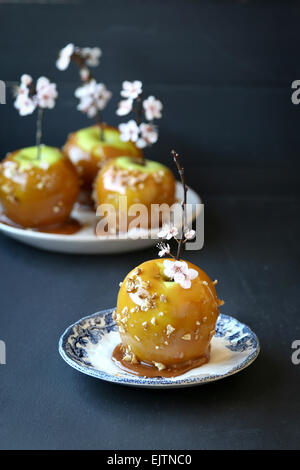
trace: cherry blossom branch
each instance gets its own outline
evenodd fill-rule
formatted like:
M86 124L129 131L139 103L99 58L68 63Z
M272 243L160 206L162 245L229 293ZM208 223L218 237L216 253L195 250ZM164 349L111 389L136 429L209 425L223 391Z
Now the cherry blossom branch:
M184 168L180 165L179 156L173 149L171 153L172 155L175 163L180 177L183 188L184 193L184 197L182 202L181 205L183 213L183 228L180 240L179 240L176 258L176 260L179 260L181 256L182 249L185 241L184 232L186 228L186 207L187 193L188 189L185 183Z
M38 110L36 134L37 160L41 158L42 127L43 115L45 109L53 109L58 95L56 88L56 84L49 81L49 79L43 76L38 78L35 84L31 76L27 74L23 74L21 77L20 84L16 90L16 98L14 104L15 107L21 116L25 116L33 113L36 109Z
M106 89L105 85L101 83L97 83L95 78L91 72L89 67L94 67L99 65L99 59L102 53L100 48L96 47L91 48L87 47L81 48L77 47L72 43L68 43L60 52L56 64L57 68L62 71L67 69L72 61L79 69L79 73L83 86L79 88L75 91L75 95L80 101L77 109L87 114L91 118L95 118L96 123L100 130L100 140L104 141L103 123L101 111L106 105L111 96L111 92Z
M83 57L75 50L71 56L71 61L72 61L78 66L79 70L80 79L84 84L90 82L91 80L95 80L95 78L91 72L88 66L87 67L86 59ZM95 118L96 123L99 127L100 131L100 141L104 141L104 137L103 124L102 115L100 111L101 110L97 110L96 119Z
M42 133L42 125L44 112L43 108L38 107L37 117L37 121L36 138L37 155L37 159L40 160L41 155L41 151Z

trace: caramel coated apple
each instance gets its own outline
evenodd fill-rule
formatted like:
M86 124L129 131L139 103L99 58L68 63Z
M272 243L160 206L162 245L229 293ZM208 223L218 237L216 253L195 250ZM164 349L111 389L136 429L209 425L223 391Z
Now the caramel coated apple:
M8 155L0 164L0 198L4 215L15 224L27 228L42 228L50 226L58 226L62 224L68 219L79 192L79 182L77 172L72 164L59 149L42 145L40 159L37 159L37 147L29 147L18 150Z
M103 140L100 140L100 127L96 125L82 129L70 134L63 148L64 153L68 156L76 168L80 179L80 185L83 190L92 191L92 185L99 171L107 161L122 155L132 156L137 158L141 157L141 152L132 141L122 143L118 129L107 125L103 125Z
M208 360L210 342L215 332L215 327L219 311L219 305L223 304L218 299L214 284L206 273L193 264L186 262L189 269L195 270L194 277L189 288L184 288L179 284L167 278L164 273L164 259L155 259L143 263L128 274L121 286L119 292L116 311L114 316L117 322L122 342L123 360L130 365L142 362L153 365L160 371L169 368L174 368L189 364L202 358Z
M158 205L165 204L170 207L175 201L175 179L171 171L163 165L155 161L145 160L144 164L130 157L120 157L108 163L102 170L97 177L95 184L95 192L96 202L98 206L102 204L109 204L113 206L117 214L117 229L120 228L118 223L120 219L127 220L127 227L123 227L126 231L130 223L137 216L128 214L129 208L136 204L142 204L145 208L146 215L141 222L140 227L145 228L149 227L151 219L151 207L154 203ZM120 196L126 196L126 208L122 202Z

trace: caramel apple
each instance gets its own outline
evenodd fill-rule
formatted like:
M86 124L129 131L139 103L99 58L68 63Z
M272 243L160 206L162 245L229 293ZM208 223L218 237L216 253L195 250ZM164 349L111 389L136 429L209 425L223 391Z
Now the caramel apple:
M135 373L139 372L143 375L176 375L208 361L210 350L210 342L215 332L215 327L219 311L219 305L223 304L218 299L214 284L206 273L198 267L188 262L165 259L154 259L143 263L128 274L121 285L118 296L117 307L114 316L118 325L122 343L115 351L115 358L119 364Z
M119 222L120 218L127 221L127 226L123 227L126 231L129 224L135 217L135 215L128 216L128 212L131 206L135 204L143 204L147 210L147 215L141 222L140 227L145 228L150 227L151 213L151 205L156 204L160 205L164 203L170 206L175 202L175 179L171 171L165 166L155 161L145 160L142 163L127 156L122 156L108 163L99 174L95 183L95 196L97 205L107 204L111 204L114 208L117 214L117 230L119 227ZM120 196L127 196L127 201L126 208L120 201Z
M15 224L22 227L41 229L52 226L59 226L65 223L68 219L79 192L79 184L77 172L72 164L58 148L41 145L39 149L39 158L37 147L29 147L18 150L8 155L0 164L0 198L4 215Z
M120 141L120 133L116 128L102 124L102 140L100 140L101 128L97 125L82 129L70 134L63 149L64 153L68 156L76 168L80 179L80 185L82 190L92 192L92 185L100 169L110 160L122 155L132 156L137 158L141 157L141 152L132 141L124 142Z

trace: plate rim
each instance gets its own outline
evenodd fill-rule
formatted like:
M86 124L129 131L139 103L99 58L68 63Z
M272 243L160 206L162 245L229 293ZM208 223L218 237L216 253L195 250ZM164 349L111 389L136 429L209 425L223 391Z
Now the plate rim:
M243 370L252 364L256 359L260 352L260 343L256 334L249 326L232 316L220 313L218 319L223 318L233 320L249 330L256 341L256 347L251 354L244 359L240 364L232 368L229 372L221 374L190 378L174 380L172 382L167 379L160 378L158 383L157 379L140 377L132 375L132 377L117 376L86 365L80 365L68 356L64 349L66 341L73 327L100 314L104 315L112 312L116 307L107 309L101 310L89 315L83 317L67 327L60 337L58 344L58 350L60 355L65 362L73 368L84 374L106 382L129 386L148 388L178 388L192 386L201 385L217 381L231 376ZM113 321L104 327L108 327L117 324Z

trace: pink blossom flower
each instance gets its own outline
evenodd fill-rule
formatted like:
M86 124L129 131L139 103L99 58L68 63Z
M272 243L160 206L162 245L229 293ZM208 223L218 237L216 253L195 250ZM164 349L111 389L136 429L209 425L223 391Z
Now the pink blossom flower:
M147 120L151 121L154 119L158 119L162 117L162 113L161 112L163 107L162 103L153 96L149 96L146 100L143 101L143 106L145 111L145 115Z
M134 120L131 120L127 122L129 123L123 123L119 125L120 136L120 140L124 142L130 141L135 142L138 140L139 132L139 128Z
M165 276L172 280L176 283L180 284L182 288L187 289L191 288L191 281L195 279L198 275L197 271L193 269L189 269L187 263L183 261L164 260L163 264L164 266L164 272Z
M56 88L56 84L55 83L51 83L48 78L44 77L40 77L37 81L36 88L36 94L38 105L39 107L44 108L52 109L55 105L55 101L58 95Z
M90 76L89 70L85 67L82 67L79 71L80 77L82 81L87 81Z
M144 123L141 123L139 127L140 131L140 136L137 142L137 147L142 148L143 148L156 142L157 142L158 138L158 133L156 129L153 125Z
M98 112L104 109L112 95L110 91L106 87L103 83L98 83L93 79L83 85L75 90L75 96L79 99L79 103L77 109L87 114L87 116L91 118L96 116Z
M121 100L118 105L118 108L116 112L117 115L122 116L127 115L132 109L132 103L133 103L132 99L128 99L124 100Z
M184 235L187 240L190 240L194 238L196 234L197 233L193 230L186 229L184 232Z
M158 256L161 257L165 256L166 254L170 254L170 248L169 244L162 243L158 243L157 246L158 247L160 251L158 252Z
M30 97L29 97L28 93L24 92L20 93L18 92L16 99L14 103L15 108L19 111L20 116L25 116L33 113L36 108L37 105L35 101Z
M163 238L169 240L176 237L178 233L178 229L174 226L164 225L158 235L159 238Z
M70 63L72 54L74 53L75 49L75 48L74 44L70 43L62 49L59 53L59 56L56 62L56 66L59 70L63 71L67 69Z
M32 82L33 80L31 76L27 74L23 74L21 77L20 82L21 80L21 85L25 86L23 87L28 87Z
M90 48L91 47L80 48L80 55L86 60L86 64L91 67L94 67L99 65L100 60L99 60L102 54L102 52L100 48L96 47Z
M124 81L122 85L123 88L121 92L121 96L125 98L134 99L136 99L142 92L142 82L138 80L136 80L132 82L128 81Z

